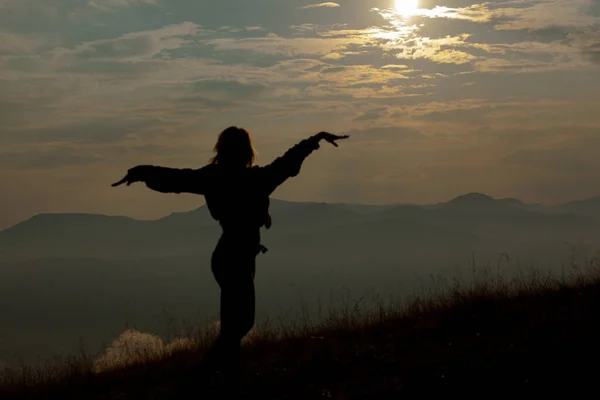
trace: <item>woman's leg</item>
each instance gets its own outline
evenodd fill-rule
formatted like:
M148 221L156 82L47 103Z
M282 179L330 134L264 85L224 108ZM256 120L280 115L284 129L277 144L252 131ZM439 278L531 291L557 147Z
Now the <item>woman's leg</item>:
M219 337L222 343L226 345L229 354L225 356L235 362L239 360L242 339L247 335L254 325L255 309L255 291L253 277L248 271L237 271L231 276L225 279L225 284L221 286L220 333Z
M221 289L220 300L220 333L209 354L209 358L219 364L237 366L239 362L242 338L253 328L255 316L255 293L254 280L256 251L246 251L243 245L231 248L221 240L212 256L212 268L215 278Z

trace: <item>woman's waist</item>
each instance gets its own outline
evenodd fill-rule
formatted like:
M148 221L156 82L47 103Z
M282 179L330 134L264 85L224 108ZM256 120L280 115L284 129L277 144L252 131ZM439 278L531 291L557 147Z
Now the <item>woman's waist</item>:
M228 239L232 239L241 240L247 242L252 242L254 241L258 243L261 239L260 234L260 227L256 225L251 225L221 224L222 230L222 238Z
M259 252L266 253L267 248L261 244L260 232L259 228L250 229L240 228L236 229L232 228L224 228L217 247L220 251L234 252L239 252L244 254L248 252L254 254L258 254Z

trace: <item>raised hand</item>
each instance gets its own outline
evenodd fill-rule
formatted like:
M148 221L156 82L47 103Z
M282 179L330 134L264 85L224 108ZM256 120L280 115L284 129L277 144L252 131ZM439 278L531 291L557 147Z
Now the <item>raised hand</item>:
M127 183L128 186L132 183L128 181L128 176L126 176L121 180L112 184L111 186L114 187L119 186L124 183Z
M127 175L121 180L110 185L113 187L119 186L125 183L127 183L128 186L136 182L144 181L144 174L147 168L146 166L136 166L136 167L129 169Z
M335 141L349 138L349 135L337 135L326 132L320 132L316 135L321 139L324 140L330 143L336 147L338 147L338 145Z

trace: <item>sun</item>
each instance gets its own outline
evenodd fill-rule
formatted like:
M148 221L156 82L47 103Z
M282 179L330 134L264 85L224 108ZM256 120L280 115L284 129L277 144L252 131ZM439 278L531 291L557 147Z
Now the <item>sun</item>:
M404 16L408 16L412 15L418 10L419 4L419 0L395 0L395 8L398 13Z

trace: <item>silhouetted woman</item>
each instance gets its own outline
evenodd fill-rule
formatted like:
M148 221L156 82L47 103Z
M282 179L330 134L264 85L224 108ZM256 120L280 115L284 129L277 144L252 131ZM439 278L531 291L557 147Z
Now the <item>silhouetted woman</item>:
M208 208L213 218L219 222L222 228L222 235L212 255L212 271L221 290L220 319L220 333L207 358L225 366L239 367L239 354L242 338L253 328L255 315L255 296L254 281L256 256L263 248L260 242L260 229L263 225L268 229L272 225L269 213L269 197L275 189L289 178L298 175L304 160L315 150L319 148L319 141L324 140L337 147L336 140L349 137L321 132L300 142L270 164L263 167L253 166L255 155L250 135L245 129L230 126L220 134L215 149L216 154L207 165L199 169L178 169L147 165L141 165L130 169L124 178L112 186L118 186L124 183L144 182L148 188L164 193L193 193L205 196Z

